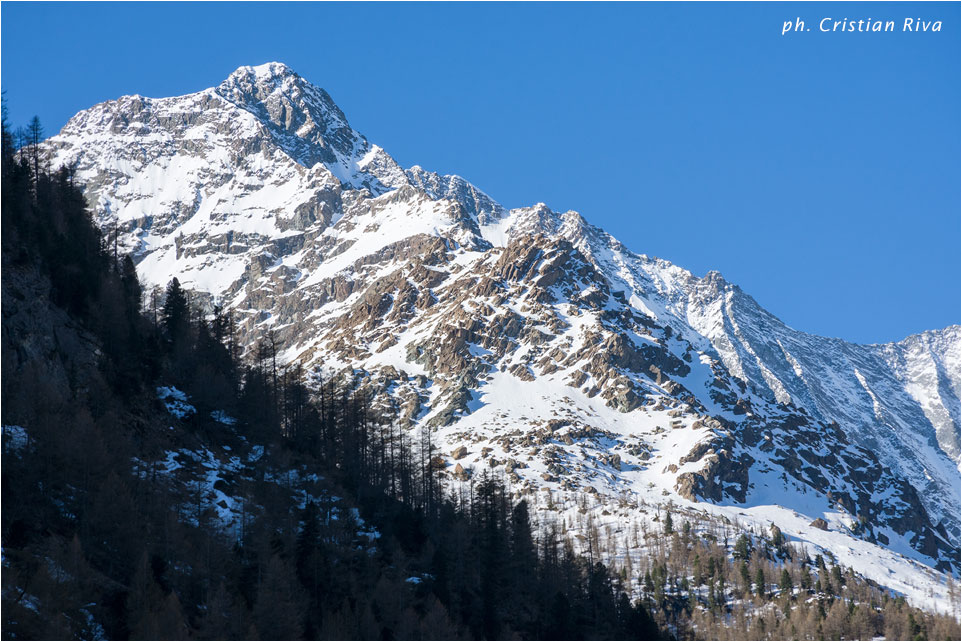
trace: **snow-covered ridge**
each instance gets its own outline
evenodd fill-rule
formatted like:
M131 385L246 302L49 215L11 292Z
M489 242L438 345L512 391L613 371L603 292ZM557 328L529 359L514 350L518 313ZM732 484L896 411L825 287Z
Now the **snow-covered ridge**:
M418 166L403 170L386 152L355 131L329 95L280 63L240 68L217 87L175 98L124 97L82 111L44 146L51 164L73 167L101 226L117 229L147 285L162 286L172 277L236 310L244 339L252 343L269 327L278 332L287 359L344 370L372 389L412 428L432 431L449 452L464 443L470 454L449 464L454 482L482 466L504 470L523 491L590 492L601 498L633 493L649 502L687 502L727 513L773 516L785 532L818 545L857 540L932 567L959 569L951 549L959 546L960 327L933 330L892 344L865 346L794 331L715 271L701 277L661 259L636 254L575 212L556 213L542 203L509 211L462 177L437 175ZM831 536L804 526L818 516L831 524ZM866 530L857 520L870 515L880 523ZM567 423L543 425L552 416Z

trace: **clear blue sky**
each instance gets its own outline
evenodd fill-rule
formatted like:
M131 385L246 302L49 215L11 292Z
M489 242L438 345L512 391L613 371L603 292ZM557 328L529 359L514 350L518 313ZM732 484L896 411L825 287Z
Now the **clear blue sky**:
M38 4L2 3L2 82L14 126L37 114L52 134L76 111L123 94L178 95L215 85L240 65L279 60L328 90L356 128L403 164L463 175L509 208L543 201L556 210L576 209L636 251L666 258L699 274L715 268L796 329L863 342L886 341L960 321L960 5L956 3L757 4L308 4L304 3ZM896 33L819 33L818 22L822 17L896 20ZM939 33L901 33L905 17L944 21ZM784 20L803 19L812 31L781 36Z

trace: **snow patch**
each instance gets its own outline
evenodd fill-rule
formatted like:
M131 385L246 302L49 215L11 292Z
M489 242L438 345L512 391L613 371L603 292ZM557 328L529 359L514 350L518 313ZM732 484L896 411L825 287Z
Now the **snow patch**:
M158 400L163 401L168 412L180 419L184 419L196 413L196 408L192 405L188 403L188 399L185 393L174 387L157 387L156 391Z

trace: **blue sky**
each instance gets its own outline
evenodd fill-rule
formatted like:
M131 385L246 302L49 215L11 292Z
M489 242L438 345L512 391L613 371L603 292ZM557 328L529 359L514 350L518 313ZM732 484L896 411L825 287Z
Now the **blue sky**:
M960 7L959 3L589 4L360 4L308 3L42 4L2 3L2 84L14 126L37 114L52 134L76 111L124 94L179 95L215 85L239 65L281 60L330 93L354 126L402 163L464 176L508 207L545 202L555 210L575 209L637 251L668 259L700 275L716 268L795 329L862 342L886 341L960 321ZM823 19L895 19L895 33L820 33L817 24ZM906 17L943 21L939 33L903 33L901 27ZM781 35L783 21L801 18L812 31Z

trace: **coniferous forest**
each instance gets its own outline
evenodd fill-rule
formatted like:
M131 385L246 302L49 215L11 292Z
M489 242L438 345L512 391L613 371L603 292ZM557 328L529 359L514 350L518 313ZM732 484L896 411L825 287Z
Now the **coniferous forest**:
M775 532L724 542L666 514L661 532L648 534L648 563L607 567L599 554L577 554L568 533L538 527L526 501L514 498L498 478L481 476L455 496L442 485L429 434L410 434L382 415L356 384L279 363L276 341L269 332L250 350L237 344L231 311L199 304L174 278L163 293L144 292L132 260L117 249L116 236L98 229L68 170L45 168L36 148L43 134L38 120L15 136L4 119L2 158L2 422L4 426L2 473L2 636L9 639L781 639L869 639L959 639L957 620L922 611L823 558L810 559ZM196 471L213 471L225 461L230 471L212 483L223 505L207 502ZM224 525L227 501L240 505L240 520Z

